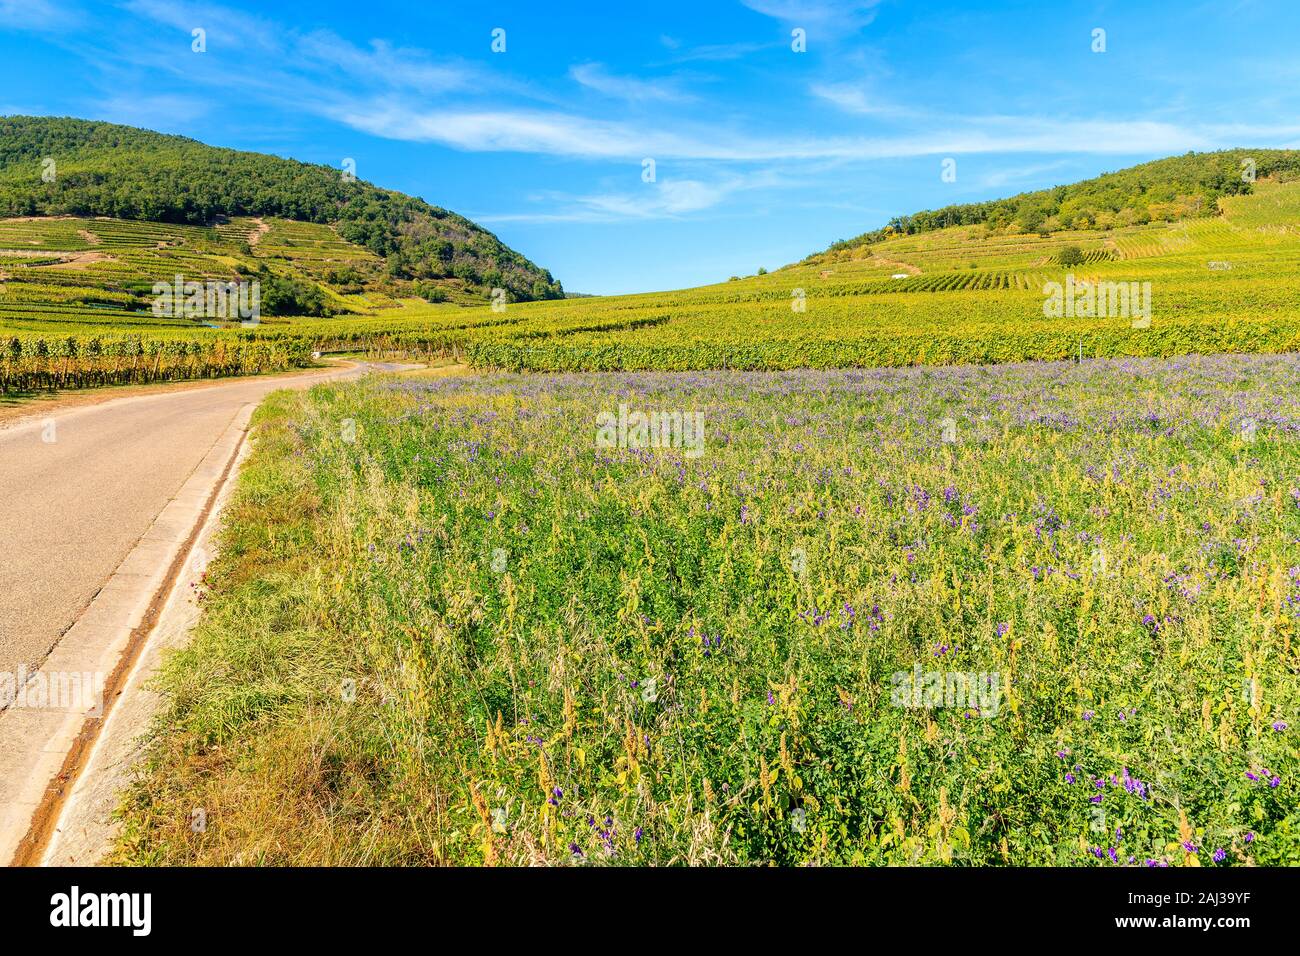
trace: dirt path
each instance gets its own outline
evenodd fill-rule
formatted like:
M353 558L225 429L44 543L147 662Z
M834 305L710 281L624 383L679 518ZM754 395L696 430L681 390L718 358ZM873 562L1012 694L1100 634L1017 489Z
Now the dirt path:
M34 266L25 264L24 269L83 269L96 262L114 261L114 257L106 253L89 251L76 252L27 250L13 249L0 249L0 257L35 259L58 258L60 262ZM38 272L26 273L39 276Z
M48 251L29 249L0 248L0 256L16 258L47 258L66 255L67 254L59 251Z
M108 254L99 252L83 252L67 255L61 262L40 267L44 269L57 269L80 270L84 269L95 263L110 261L114 261L114 257Z
M266 224L262 218L255 218L250 221L256 224L254 229L250 232L247 240L250 247L255 247L270 230L270 226Z
M908 263L878 255L874 252L871 257L890 267L909 274L910 275L919 275L923 273L920 268Z

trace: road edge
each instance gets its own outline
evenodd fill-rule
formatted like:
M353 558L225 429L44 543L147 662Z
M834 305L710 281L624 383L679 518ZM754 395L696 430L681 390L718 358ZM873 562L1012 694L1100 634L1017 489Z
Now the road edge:
M164 652L185 645L201 613L197 589L207 564L216 553L216 542L224 510L238 483L239 469L251 449L252 436L247 426L251 408L239 417L244 419L234 456L183 560L182 572L173 582L160 615L123 684L118 704L109 713L90 752L63 805L39 864L43 866L92 866L98 864L113 843L121 827L113 818L120 798L142 753L148 730L165 700L148 686L162 664Z

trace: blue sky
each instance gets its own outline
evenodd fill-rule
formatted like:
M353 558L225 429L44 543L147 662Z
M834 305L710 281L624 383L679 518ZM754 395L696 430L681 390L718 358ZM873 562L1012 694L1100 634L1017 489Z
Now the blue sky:
M1280 2L1052 2L867 0L654 0L650 3L337 2L195 3L158 0L0 0L0 112L100 118L335 166L352 157L360 177L468 215L553 273L572 291L610 293L684 287L782 265L907 212L1054 185L1188 149L1300 146L1300 3ZM206 53L192 51L194 29L205 30ZM505 52L492 52L493 30L505 30ZM940 176L947 158L956 160L955 182ZM1105 52L1093 52L1095 29L1105 30ZM654 182L644 182L643 160L654 159ZM804 31L806 52L795 52L794 30Z

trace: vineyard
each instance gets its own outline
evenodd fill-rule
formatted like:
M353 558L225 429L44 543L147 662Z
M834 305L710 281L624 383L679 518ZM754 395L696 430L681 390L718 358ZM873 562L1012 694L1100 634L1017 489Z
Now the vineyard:
M310 363L309 345L298 339L271 339L247 337L173 338L140 338L128 336L94 337L67 336L54 338L6 336L0 364L0 392L27 392L35 390L135 384L279 372Z
M349 292L330 283L331 272L348 269L365 277L377 271L382 261L368 251L341 240L330 226L244 218L206 227L93 218L57 217L0 220L0 348L4 352L0 391L25 392L39 389L129 384L275 372L310 364L314 344L303 335L288 335L286 318L266 315L255 331L232 323L203 322L153 314L154 284L171 284L177 274L192 282L230 282L270 274L313 285L336 310L359 311L394 302L382 293Z
M1051 233L998 233L981 226L962 226L842 248L766 274L676 292L472 306L469 294L432 304L383 284L383 260L324 225L266 218L233 218L210 227L64 217L0 220L0 332L6 356L3 389L17 390L271 371L310 362L312 352L393 352L454 358L479 367L520 371L770 369L1012 362L1026 360L1300 350L1300 183L1259 182L1253 194L1222 199L1223 214L1173 222ZM282 279L313 290L327 315L265 315L255 328L156 316L150 308L152 287L179 274L193 280ZM1084 283L1151 283L1151 322L1137 329L1127 315L1053 318L1044 314L1044 287L1069 275Z

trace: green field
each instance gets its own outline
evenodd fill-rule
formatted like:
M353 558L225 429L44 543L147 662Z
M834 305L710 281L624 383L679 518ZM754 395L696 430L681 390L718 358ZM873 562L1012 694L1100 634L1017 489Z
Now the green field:
M1284 864L1300 860L1297 723L1300 700L1300 367L1295 356L1223 356L902 370L501 375L379 380L276 395L257 413L258 440L227 516L221 554L205 580L203 623L161 679L170 707L155 726L147 764L126 802L118 862L168 864L1001 864L1118 866ZM701 415L700 443L602 445L601 421L621 408ZM194 807L208 813L202 833L189 826ZM935 674L944 692L922 697Z

